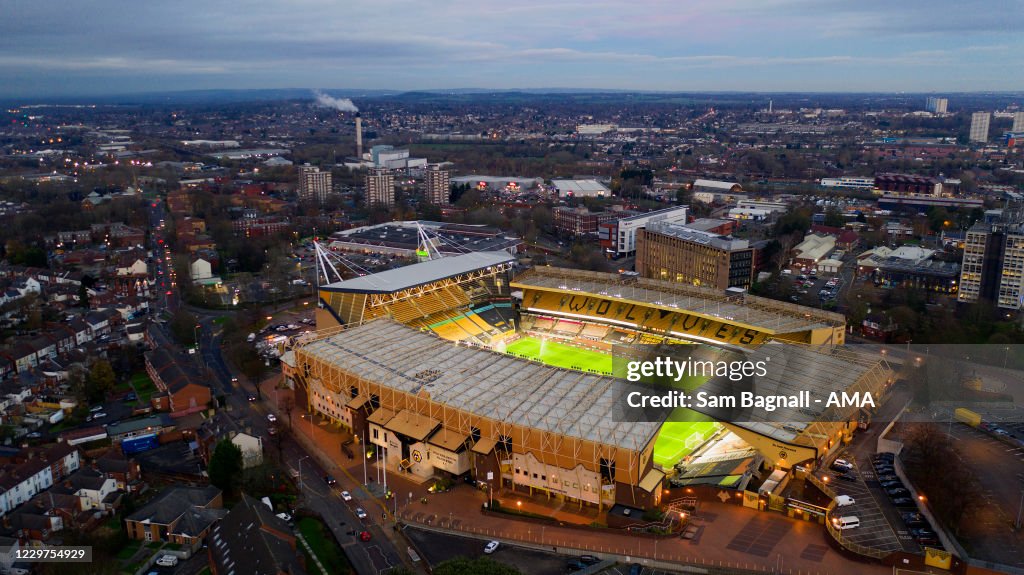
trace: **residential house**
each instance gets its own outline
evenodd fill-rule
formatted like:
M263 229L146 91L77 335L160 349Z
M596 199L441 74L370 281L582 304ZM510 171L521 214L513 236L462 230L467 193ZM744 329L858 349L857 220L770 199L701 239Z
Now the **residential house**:
M94 461L93 467L106 477L114 479L117 485L117 489L130 493L137 491L141 485L141 470L139 465L135 460L127 458L121 450L116 448L111 448Z
M241 499L231 510L212 530L208 550L210 571L214 575L230 575L235 573L249 575L304 575L306 571L296 547L296 539L290 526L283 520L277 517L266 505L251 497L243 495Z
M211 262L201 257L194 257L190 265L190 275L193 282L198 282L202 280L213 278Z
M165 348L158 348L145 355L146 370L157 387L164 394L152 396L151 400L154 408L159 411L170 411L173 416L182 416L204 410L212 399L212 392L208 382L192 367L190 358L177 357Z
M185 487L178 486L169 488L125 519L127 533L130 539L146 541L162 541L190 546L195 546L204 541L214 523L224 517L228 513L223 508L223 499L221 490L213 486L199 487Z

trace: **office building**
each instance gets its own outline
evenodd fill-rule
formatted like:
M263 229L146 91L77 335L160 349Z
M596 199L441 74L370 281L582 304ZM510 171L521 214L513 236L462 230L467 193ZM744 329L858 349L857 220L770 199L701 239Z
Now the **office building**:
M943 114L947 113L948 99L946 98L928 97L926 104L926 110L933 113L939 114Z
M972 116L969 139L972 142L984 143L988 141L989 129L991 114L988 112L974 112Z
M1013 116L1012 132L1018 134L1024 132L1024 112L1015 112Z
M966 233L963 261L961 267L958 301L965 303L988 301L1005 310L1019 310L1024 298L1024 213L1019 205L1011 209L1004 210L999 220L977 223Z
M597 234L600 223L616 221L623 213L614 211L591 212L585 206L575 207L559 206L552 210L555 227L560 233L575 237Z
M370 206L374 205L390 207L395 204L395 194L394 175L389 169L383 168L373 168L368 171L365 182L365 203Z
M637 233L636 260L635 269L643 277L716 288L723 290L732 287L749 288L753 279L754 249L747 240L728 237L693 229L677 223L663 222L653 222Z
M298 192L300 201L305 202L323 204L332 190L332 174L328 171L322 171L317 167L311 166L307 164L298 168L299 176L299 183Z
M425 183L424 198L427 203L443 206L449 205L451 186L451 171L441 169L439 165L433 165L424 174Z
M679 206L633 215L628 215L617 220L600 224L599 239L601 244L605 249L606 255L615 258L633 255L636 251L636 243L637 231L654 222L674 222L685 223L688 211L687 206Z

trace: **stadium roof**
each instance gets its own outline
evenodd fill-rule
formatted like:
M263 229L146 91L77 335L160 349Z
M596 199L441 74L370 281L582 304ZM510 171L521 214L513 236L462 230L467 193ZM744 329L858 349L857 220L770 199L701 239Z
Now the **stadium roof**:
M537 267L516 277L511 286L517 288L539 288L573 294L583 293L639 302L656 308L689 313L712 319L745 325L767 333L784 334L843 325L846 319L838 314L748 295L729 295L717 289L694 286L663 280L641 278L625 282L616 274L543 267Z
M476 252L430 260L395 269L321 286L324 290L336 292L353 293L393 293L470 272L479 269L513 262L515 258L506 251Z
M557 368L495 352L462 346L390 320L379 319L305 345L298 352L357 374L365 380L415 395L428 394L433 401L501 422L512 422L543 431L633 450L643 449L656 437L661 422L616 422L612 409L618 399L613 387L617 380L611 377ZM433 373L427 380L420 374Z
M837 423L842 424L855 419L859 408L855 406L839 407L826 405L831 392L867 392L878 393L890 375L887 365L877 356L859 353L848 349L823 346L806 346L778 343L770 343L745 353L743 359L755 363L767 360L766 375L755 378L752 392L759 396L783 395L794 396L805 390L809 392L813 405L806 408L779 407L771 412L761 409L750 409L740 413L734 413L728 419L718 418L761 435L790 443L803 443L799 439L801 435L814 433L821 424ZM700 390L712 395L733 395L738 391L728 379L715 378L700 386ZM694 409L714 418L714 410Z

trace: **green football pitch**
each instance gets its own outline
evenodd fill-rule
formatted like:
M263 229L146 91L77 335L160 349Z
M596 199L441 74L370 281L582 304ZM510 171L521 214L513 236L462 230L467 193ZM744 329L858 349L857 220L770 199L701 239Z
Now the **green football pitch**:
M690 453L706 439L715 433L718 428L718 423L703 421L707 417L686 408L680 408L674 412L669 421L664 423L655 442L653 458L656 464L669 469Z
M654 447L654 463L669 469L717 431L719 424L706 421L706 416L685 408L681 408L674 411L669 421L662 425ZM523 337L507 346L507 352L539 360L549 365L569 369L588 369L611 375L613 371L613 362L611 354L584 349L551 340L542 340L532 337ZM687 381L683 388L690 390L699 382L703 382L706 378L700 378L694 381Z
M531 337L523 337L508 345L505 351L539 360L549 365L562 368L581 370L592 370L606 374L611 374L613 370L613 364L612 355L572 346L551 340L542 340Z

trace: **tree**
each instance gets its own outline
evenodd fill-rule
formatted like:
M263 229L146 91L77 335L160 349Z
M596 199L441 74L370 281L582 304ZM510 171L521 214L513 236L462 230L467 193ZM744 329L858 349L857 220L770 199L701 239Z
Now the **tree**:
M174 314L169 322L170 328L176 340L182 345L188 347L194 346L196 342L196 334L195 329L197 325L197 320L195 316L183 308L179 308Z
M208 466L208 472L211 483L226 492L232 491L240 478L243 468L243 456L240 448L228 439L222 439L216 445Z
M106 360L101 359L94 362L90 368L86 381L86 393L89 399L93 401L98 401L103 399L108 393L114 389L116 382L116 376L110 363Z
M88 289L84 282L79 285L78 290L78 300L79 306L88 309L90 303Z
M440 563L432 572L436 575L519 575L521 572L515 567L499 563L488 557L482 557L474 559L460 557Z
M844 227L846 221L841 210L833 206L831 206L826 209L825 214L824 225L831 227L841 228Z

